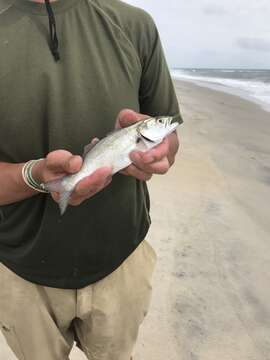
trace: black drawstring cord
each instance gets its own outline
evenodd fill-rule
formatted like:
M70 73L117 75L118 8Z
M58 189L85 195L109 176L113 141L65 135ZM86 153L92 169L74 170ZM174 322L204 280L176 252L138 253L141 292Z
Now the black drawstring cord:
M45 0L45 3L49 19L50 37L50 45L51 51L54 57L55 61L59 61L60 60L60 56L58 46L59 45L57 36L56 25L55 17L50 3L50 0Z

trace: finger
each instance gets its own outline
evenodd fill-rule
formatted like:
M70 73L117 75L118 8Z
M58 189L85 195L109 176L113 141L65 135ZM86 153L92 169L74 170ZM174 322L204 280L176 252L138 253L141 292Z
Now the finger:
M151 179L152 175L153 174L147 173L145 172L136 167L133 163L132 165L128 166L122 173L123 175L130 176L137 178L138 180L147 181Z
M92 190L91 190L84 196L87 198L89 198L95 194L100 191L111 183L112 179L112 175L111 177L110 175L106 177L104 182L100 184L101 185L97 187Z
M73 154L68 151L64 150L57 150L49 153L46 157L46 165L48 169L55 171L59 170L60 172L62 169L62 167L63 161L67 161L72 155Z
M110 184L112 180L112 177L110 176L108 177L107 177L104 183L97 187L91 188L91 190L87 190L89 191L83 195L78 195L78 193L74 193L71 198L69 202L70 205L76 206L81 204L85 200L90 198Z
M124 169L118 172L120 173L120 174L129 176L128 167Z
M46 167L50 170L56 172L60 172L75 173L79 171L82 165L82 159L80 156L74 155L69 152L65 150L57 150L48 154L46 158Z
M81 197L75 196L73 194L69 201L69 204L72 205L79 205L83 200L83 198ZM58 203L59 203L60 195L60 194L56 192L52 192L54 193L51 193L52 198Z
M83 161L81 156L75 155L66 163L65 164L64 169L69 173L77 173L81 169Z
M90 151L100 140L100 139L96 137L92 139L89 145L85 145L87 146L83 149L85 150L86 148L88 151L86 152ZM89 150L88 149L89 147Z
M85 200L89 198L110 184L112 180L112 176L108 176L105 180L104 184L99 188L92 189L92 191L90 191L84 196L79 196L73 193L71 198L69 202L70 205L75 206L79 205ZM56 201L58 203L60 198L60 194L56 192L52 192L51 195L55 202Z
M161 143L150 150L146 152L141 152L141 157L143 161L145 164L149 164L154 162L162 160L163 158L168 156L170 147L169 146L169 141L167 137Z
M98 189L104 185L107 180L107 178L111 176L112 171L111 167L104 167L97 170L92 174L91 175L86 177L79 182L76 187L74 191L74 195L82 196L86 196L91 192L95 193Z
M166 174L168 171L170 167L170 165L169 161L167 157L166 157L161 160L157 162L150 164L148 168L146 168L147 171L153 174Z
M112 177L111 176L107 177L107 181L106 179L104 186L102 187L107 187L112 181Z
M160 160L148 164L144 162L140 154L133 154L131 158L134 165L142 171L145 172L152 174L164 174L169 170L170 166L169 162L167 157L164 157Z
M142 114L136 112L130 109L123 109L118 115L116 121L116 125L115 127L119 129L119 128L123 128L131 125L141 120L148 118L149 116Z
M72 198L70 199L69 204L69 205L73 206L77 206L81 204L86 198L80 197L78 197L74 199Z
M51 195L54 200L54 201L58 203L59 201L60 196L59 193L55 192L52 192Z
M96 137L91 140L91 144L95 145L98 141L99 143L99 138Z

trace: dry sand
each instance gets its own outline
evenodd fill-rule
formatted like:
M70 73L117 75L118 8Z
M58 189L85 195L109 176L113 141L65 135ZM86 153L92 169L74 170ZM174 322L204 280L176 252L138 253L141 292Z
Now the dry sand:
M148 238L158 253L159 260L154 277L153 297L151 310L142 327L133 360L270 360L270 210L270 115L258 106L240 98L187 83L175 82L185 123L179 129L181 149L174 166L166 177L157 176L149 183L152 197L152 226ZM0 337L0 360L14 359ZM71 360L83 360L87 359L77 350L73 350Z

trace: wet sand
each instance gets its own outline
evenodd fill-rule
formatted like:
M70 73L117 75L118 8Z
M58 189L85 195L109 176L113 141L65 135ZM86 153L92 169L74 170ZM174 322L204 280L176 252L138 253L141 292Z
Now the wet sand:
M270 210L270 114L262 110L259 106L238 97L200 87L190 83L176 81L175 84L181 107L184 123L179 130L181 148L174 166L166 176L157 176L149 183L152 200L152 226L147 238L156 250L159 259L154 277L153 296L151 309L142 327L133 360L270 360ZM0 360L15 360L0 336ZM70 360L85 360L84 355L78 350L73 350Z

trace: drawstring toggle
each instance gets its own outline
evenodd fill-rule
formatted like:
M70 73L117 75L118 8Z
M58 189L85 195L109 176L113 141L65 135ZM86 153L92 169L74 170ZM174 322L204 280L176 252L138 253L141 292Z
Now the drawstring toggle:
M58 47L59 45L57 36L56 25L55 17L50 3L50 0L45 0L45 3L48 15L49 20L50 36L50 48L56 62L60 60L60 56Z

